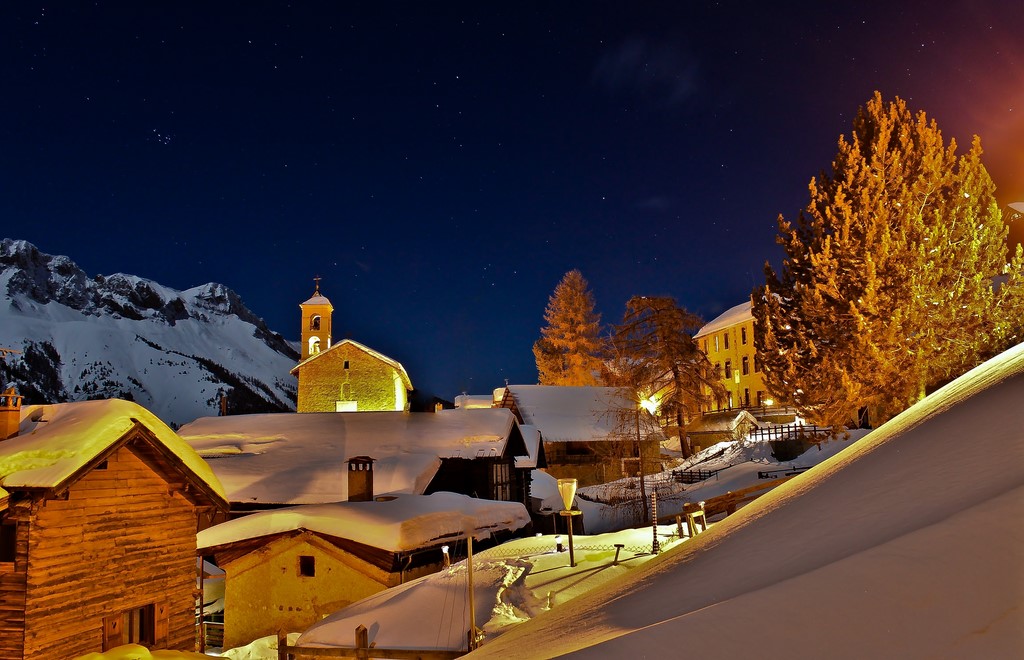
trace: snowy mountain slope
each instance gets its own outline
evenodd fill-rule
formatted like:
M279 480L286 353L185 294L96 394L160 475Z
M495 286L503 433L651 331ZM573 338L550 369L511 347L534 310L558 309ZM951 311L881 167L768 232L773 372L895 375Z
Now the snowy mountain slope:
M293 348L244 306L237 294L223 285L210 283L181 292L133 275L119 274L90 278L67 257L47 255L25 241L5 239L0 243L0 347L22 351L0 361L0 384L16 386L30 404L117 397L135 400L174 426L217 413L219 391L226 392L231 412L268 412L294 409L296 382L289 372L299 357Z

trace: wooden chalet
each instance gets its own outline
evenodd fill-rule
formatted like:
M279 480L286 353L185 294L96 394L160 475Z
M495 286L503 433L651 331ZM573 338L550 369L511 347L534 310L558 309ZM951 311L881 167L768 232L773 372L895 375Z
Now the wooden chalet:
M208 520L228 506L222 488L203 460L168 427L137 403L114 400L27 407L11 406L6 396L0 404L0 415L19 416L15 433L0 443L0 657L17 659L72 658L130 643L156 648L189 651L195 649L195 536L200 519Z
M509 409L521 424L537 428L541 436L546 472L557 478L576 478L580 486L593 485L660 470L660 445L663 435L656 420L621 388L574 386L510 385L493 392L494 406Z

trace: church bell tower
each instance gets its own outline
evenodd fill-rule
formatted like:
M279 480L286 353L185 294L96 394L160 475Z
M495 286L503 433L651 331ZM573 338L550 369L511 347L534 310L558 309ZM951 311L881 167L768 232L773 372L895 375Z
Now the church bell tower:
M305 359L331 347L331 322L333 307L328 299L320 293L319 286L320 277L314 279L316 286L312 297L300 304L302 323L301 337L302 345L301 359Z

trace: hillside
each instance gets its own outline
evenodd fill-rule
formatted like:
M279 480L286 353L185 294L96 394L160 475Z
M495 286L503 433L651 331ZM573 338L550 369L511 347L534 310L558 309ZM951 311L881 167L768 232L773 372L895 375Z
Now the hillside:
M0 244L0 347L21 351L0 361L0 384L16 386L27 404L61 402L103 398L123 398L136 401L172 425L181 425L202 416L217 415L219 392L225 392L231 413L275 412L295 409L296 382L289 372L300 357L292 347L246 307L234 290L212 282L180 292L140 277L120 273L90 277L68 257L47 255L28 242L5 239Z

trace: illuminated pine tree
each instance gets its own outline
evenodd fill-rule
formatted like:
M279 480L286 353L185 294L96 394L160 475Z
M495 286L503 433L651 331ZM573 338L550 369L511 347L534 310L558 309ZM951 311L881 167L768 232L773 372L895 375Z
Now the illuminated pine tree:
M691 337L703 324L701 318L682 307L671 297L634 296L627 303L622 323L616 326L609 342L608 370L605 380L612 385L624 386L637 397L637 403L646 407L662 419L667 435L678 435L684 458L691 453L685 439L685 425L698 414L702 405L725 395L725 389L711 363Z
M538 382L543 385L598 385L601 365L600 315L595 312L595 301L586 281L578 270L572 270L563 277L550 298L543 317L548 325L541 330L541 337L533 346L539 376Z
M779 242L786 254L780 275L766 264L766 285L754 293L756 347L767 385L780 401L799 407L820 423L839 425L854 419L858 409L869 407L874 421L884 421L920 399L928 389L955 377L991 355L1022 340L1021 250L1006 263L1006 227L994 197L994 186L980 159L980 142L976 137L969 152L957 157L955 140L946 145L935 122L921 112L913 116L901 99L886 104L877 92L856 117L850 138L840 137L832 172L810 182L810 201L794 225L779 217Z

